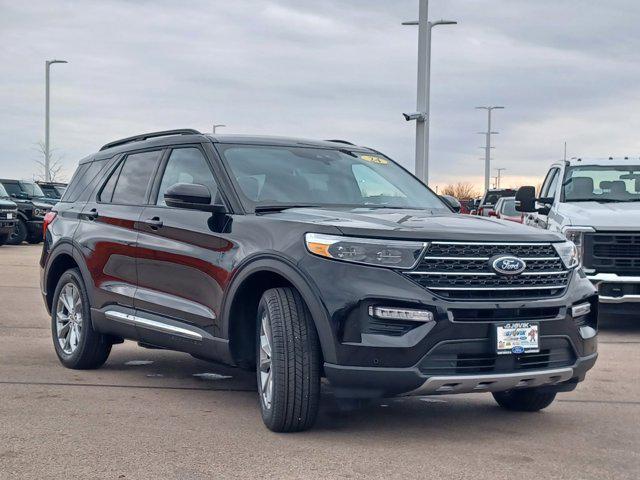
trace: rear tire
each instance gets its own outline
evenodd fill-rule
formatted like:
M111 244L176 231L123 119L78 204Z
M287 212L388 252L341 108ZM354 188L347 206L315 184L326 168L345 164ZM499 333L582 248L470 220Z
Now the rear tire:
M93 329L91 318L90 304L85 285L78 269L74 268L66 271L59 279L53 298L51 312L51 324L54 347L59 360L65 367L72 369L95 369L101 367L108 358L112 345L107 336L100 334Z
M556 392L542 392L535 388L515 390L501 392L494 392L493 396L497 403L503 408L513 411L533 412L541 410L549 406L554 400L556 396Z
M318 337L310 312L298 292L291 288L277 288L268 290L263 295L259 304L257 318L257 352L256 356L258 389L262 416L265 425L274 432L290 432L306 430L313 426L317 416L320 397L320 374L321 352Z
M15 224L14 230L12 234L10 234L7 244L11 245L20 245L26 239L27 235L27 228L26 224L23 219L18 219Z
M32 244L38 244L42 242L42 240L41 236L37 235L38 236L28 236L27 239L27 243Z

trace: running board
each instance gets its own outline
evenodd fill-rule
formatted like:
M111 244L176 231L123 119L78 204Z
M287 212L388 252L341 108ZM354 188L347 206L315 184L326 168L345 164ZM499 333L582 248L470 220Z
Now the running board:
M178 326L143 317L114 310L109 310L105 312L106 318L110 320L125 324L139 327L154 331L173 335L201 342L203 339L203 335L194 330L182 326Z

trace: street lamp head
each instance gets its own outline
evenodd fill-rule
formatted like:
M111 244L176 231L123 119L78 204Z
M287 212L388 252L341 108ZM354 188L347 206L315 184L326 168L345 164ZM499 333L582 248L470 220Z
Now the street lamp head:
M56 59L52 60L48 60L46 61L47 65L49 65L59 63L67 63L69 62L65 60L61 60Z
M454 25L458 23L457 21L447 20L442 19L431 23L432 26L441 25Z

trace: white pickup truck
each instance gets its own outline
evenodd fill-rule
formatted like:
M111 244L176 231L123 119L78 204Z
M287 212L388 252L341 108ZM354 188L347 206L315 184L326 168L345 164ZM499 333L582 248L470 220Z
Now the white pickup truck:
M561 232L579 247L585 274L598 287L601 308L610 313L625 314L634 314L639 317L640 299L640 159L619 159L611 158L604 160L573 159L552 164L536 199L534 187L521 187L516 196L517 210L528 213L525 221L528 225Z

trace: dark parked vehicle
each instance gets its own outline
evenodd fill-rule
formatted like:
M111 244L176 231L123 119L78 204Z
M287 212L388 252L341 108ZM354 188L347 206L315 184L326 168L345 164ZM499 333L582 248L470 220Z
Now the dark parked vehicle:
M493 190L488 190L482 198L477 208L476 214L482 216L491 216L496 213L494 208L498 200L503 197L515 197L516 191L512 189L491 189Z
M13 245L19 245L25 240L29 243L35 244L42 241L42 229L44 217L50 210L53 204L44 197L44 194L36 183L29 181L5 179L0 179L0 183L8 193L12 201L17 205L18 211L14 229L7 243Z
M67 184L58 182L49 182L39 181L36 182L43 192L45 197L49 199L55 200L59 200L63 195L66 190Z
M6 244L14 231L17 214L17 206L14 202L10 200L9 195L4 188L2 184L0 184L0 246Z
M456 213L461 213L461 207L462 209L461 203L458 199L453 196L449 195L444 195L444 194L439 197Z
M416 178L378 151L341 142L262 137L204 135L189 129L136 136L111 143L81 162L64 196L45 220L45 239L41 260L41 288L50 313L54 348L63 366L78 369L99 368L107 359L113 344L131 338L144 346L185 351L199 357L255 370L263 421L274 432L308 429L316 418L320 397L320 379L326 376L337 398L359 399L404 394L491 392L498 403L509 410L533 411L547 407L559 392L573 390L597 360L597 298L594 288L579 269L575 245L559 234L492 219L456 215Z

